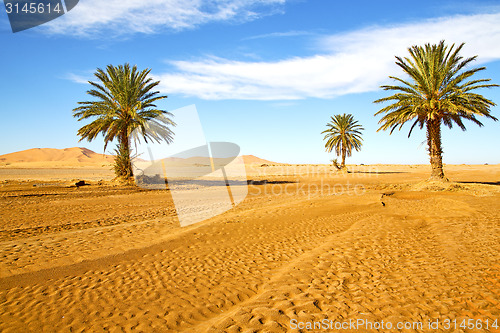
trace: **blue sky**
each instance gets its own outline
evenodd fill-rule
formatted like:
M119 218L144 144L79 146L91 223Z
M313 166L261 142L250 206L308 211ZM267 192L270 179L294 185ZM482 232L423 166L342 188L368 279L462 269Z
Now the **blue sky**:
M389 82L388 75L402 75L394 63L394 55L405 55L408 46L443 40L450 42L466 42L462 54L466 56L479 55L475 66L483 65L488 68L478 76L487 77L500 85L500 1L420 1L416 7L405 1L235 0L157 0L145 2L140 0L82 0L73 10L52 22L22 32L12 33L4 9L0 10L1 78L0 82L1 104L0 154L37 147L61 148L83 146L102 153L103 141L79 142L75 132L81 125L71 115L77 101L88 100L86 93L95 68L128 63L151 69L155 78L161 81L161 92L170 96L158 105L169 112L191 104L196 105L207 139L211 141L230 141L240 145L244 154L253 154L273 161L296 163L328 163L332 155L325 152L321 133L332 114L352 113L365 128L363 149L347 161L353 163L428 163L424 133L416 130L408 140L408 127L390 136L384 132L376 132L378 119L373 116L378 107L372 101L387 95L377 87ZM469 123L467 131L443 129L444 163L500 163L500 155L496 146L500 123L484 119L484 128ZM484 95L500 104L500 88L483 90ZM493 114L500 118L500 107L492 108Z

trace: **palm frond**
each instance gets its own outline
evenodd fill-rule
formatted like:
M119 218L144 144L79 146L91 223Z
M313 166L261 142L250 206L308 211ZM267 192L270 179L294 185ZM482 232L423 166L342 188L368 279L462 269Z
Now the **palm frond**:
M331 152L335 150L336 155L340 155L343 149L345 149L348 157L352 155L352 150L360 151L362 144L362 132L364 129L354 118L351 114L344 114L340 115L340 114L331 117L331 121L327 125L327 129L320 133L325 134L324 139L325 141L326 139L325 148L327 152Z
M410 57L396 57L396 64L407 74L407 78L389 77L401 85L384 85L380 87L384 90L396 92L392 95L378 99L373 103L391 103L375 113L375 115L383 115L379 122L381 126L378 130L390 130L401 129L406 122L413 121L409 135L417 124L422 128L428 120L437 119L446 126L451 127L455 124L465 131L465 126L460 118L469 120L481 126L482 124L474 116L484 116L494 120L498 120L490 112L491 107L496 106L493 102L483 96L472 92L478 89L497 87L499 85L488 83L491 79L482 79L468 80L475 74L486 69L481 67L464 70L470 63L476 60L476 56L464 59L458 54L465 44L446 46L442 40L440 43L435 45L413 46L408 49Z

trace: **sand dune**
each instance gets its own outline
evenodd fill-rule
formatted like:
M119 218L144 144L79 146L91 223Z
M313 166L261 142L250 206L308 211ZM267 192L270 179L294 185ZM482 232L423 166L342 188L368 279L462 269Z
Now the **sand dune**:
M113 157L109 155L99 154L86 148L80 147L74 147L70 148L61 149L47 148L35 148L3 155L0 155L0 166L5 167L42 167L57 167L62 166L66 167L97 166L108 165L113 162Z
M280 164L275 162L274 162L257 157L253 155L243 155L243 157L245 164L269 164L267 165Z
M0 155L0 167L9 168L78 168L83 166L92 167L108 167L113 161L113 156L104 154L100 154L86 148L80 147L74 147L65 149L43 148L36 148ZM257 157L253 155L242 155L245 164L276 164L276 163L263 159ZM206 158L192 157L188 159L174 158L168 158L172 162L176 161L181 162L185 161L189 163L206 163Z

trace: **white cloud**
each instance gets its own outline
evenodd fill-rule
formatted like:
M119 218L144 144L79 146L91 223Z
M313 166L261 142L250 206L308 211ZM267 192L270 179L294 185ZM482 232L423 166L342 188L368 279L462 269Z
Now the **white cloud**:
M76 83L83 84L88 84L88 81L92 80L92 79L91 75L81 75L72 73L68 73L64 78L68 80L72 81Z
M444 39L448 43L456 43L467 42L461 54L465 56L479 55L477 64L500 59L500 13L449 17L387 27L374 27L321 38L320 43L323 54L306 57L296 57L274 62L247 62L213 57L197 61L169 61L176 72L156 75L161 81L161 89L165 92L171 94L175 93L207 99L245 99L268 100L290 100L310 97L329 98L350 93L359 93L377 90L380 84L387 81L387 75L400 73L394 64L394 55L406 56L408 46L430 42L434 43Z
M217 21L246 21L255 19L275 12L287 0L147 0L82 0L76 7L65 15L43 26L48 33L83 36L116 35L123 35L133 33L153 33L164 30L179 30L190 29L206 23Z

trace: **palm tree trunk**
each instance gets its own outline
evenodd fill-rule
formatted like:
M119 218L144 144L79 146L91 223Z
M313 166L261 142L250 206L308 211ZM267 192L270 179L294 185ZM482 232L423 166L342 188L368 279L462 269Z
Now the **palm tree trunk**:
M130 139L127 133L128 132L123 132L120 139L120 143L122 144L123 150L123 156L122 156L125 160L125 162L126 166L124 170L123 177L128 179L129 178L133 176L133 174L131 162L130 141Z
M341 169L344 169L345 167L346 150L343 146L342 149L342 156Z
M443 170L442 159L441 133L440 127L441 123L440 119L433 119L427 121L427 140L430 159L432 170L430 179L435 180L446 180Z

